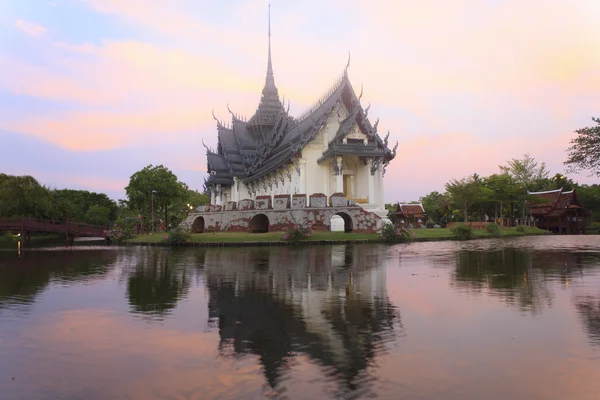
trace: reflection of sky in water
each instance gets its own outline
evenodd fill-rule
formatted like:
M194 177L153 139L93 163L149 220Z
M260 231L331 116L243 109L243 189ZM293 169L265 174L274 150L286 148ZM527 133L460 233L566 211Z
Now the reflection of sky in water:
M182 250L130 248L25 253L19 258L2 252L0 266L0 383L8 398L254 398L266 396L296 398L355 397L447 399L562 398L594 399L600 390L600 252L594 252L599 238L572 236L425 243L389 246L376 245Z

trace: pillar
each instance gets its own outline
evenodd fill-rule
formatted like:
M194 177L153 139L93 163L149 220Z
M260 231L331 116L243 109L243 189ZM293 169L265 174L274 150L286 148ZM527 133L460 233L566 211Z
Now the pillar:
M222 191L221 184L217 184L216 187L216 205L222 205Z
M211 189L211 205L216 205L216 189L214 185L213 186Z
M378 182L379 186L379 196L378 200L381 211L385 209L384 199L384 195L383 174L383 167L380 167L377 171Z
M337 168L336 173L336 193L340 193L343 192L343 179L342 162L342 158L341 156L337 156L335 161L336 163Z
M300 193L303 194L307 194L306 189L307 191L306 178L306 161L305 159L301 159L299 160L300 168Z
M368 177L368 190L369 188L368 200L369 204L374 204L375 202L374 178L372 172L373 161L372 157L367 159Z
M238 178L235 177L233 178L234 184L232 188L232 198L231 200L236 202L239 201L239 191L238 193L239 187L239 183Z

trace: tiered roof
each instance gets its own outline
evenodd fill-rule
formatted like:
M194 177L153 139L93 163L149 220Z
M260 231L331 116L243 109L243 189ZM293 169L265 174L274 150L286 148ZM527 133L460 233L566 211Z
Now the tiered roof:
M342 75L316 105L300 118L295 118L289 115L289 103L287 109L280 99L275 85L272 67L269 30L269 50L266 79L261 99L256 112L248 121L230 111L232 119L231 125L227 126L217 120L218 145L215 152L207 148L207 163L209 175L205 185L214 183L233 184L233 177L241 178L245 184L250 183L289 163L301 155L301 151L316 135L337 106L343 104L350 114L341 122L339 130L318 162L335 155L351 154L368 157L374 157L376 161L374 167L385 166L395 157L396 149L390 150L387 145L387 137L383 141L377 133L377 121L373 126L368 119L368 107L364 110L360 103L360 96L356 96L348 78L347 65ZM368 139L368 145L345 144L342 139L356 125Z
M530 200L528 205L531 215L536 216L561 216L568 208L583 208L576 195L575 189L568 191L563 191L563 187L559 189L541 192L527 192L533 201Z
M398 204L397 210L396 214L400 216L406 216L404 217L413 216L424 216L425 212L423 207L421 203L417 204Z

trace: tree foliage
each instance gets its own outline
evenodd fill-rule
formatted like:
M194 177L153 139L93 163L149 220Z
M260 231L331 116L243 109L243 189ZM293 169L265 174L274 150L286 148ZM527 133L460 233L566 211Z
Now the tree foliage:
M111 223L110 214L110 209L101 205L96 204L89 207L87 212L85 213L84 220L86 223L94 225L107 225Z
M446 193L432 192L420 198L429 220L442 226L451 221L490 221L494 219L500 221L504 218L522 218L528 215L527 204L537 200L527 195L527 191L542 191L560 189L567 191L577 187L578 198L589 212L592 221L600 218L600 185L578 185L567 176L558 173L551 176L544 163L539 163L529 155L525 155L522 159L515 159L508 161L506 165L502 167L500 173L490 175L483 178L476 174L459 180L454 179L446 183Z
M460 180L454 179L446 184L446 188L456 206L462 208L464 215L464 221L468 222L468 216L469 208L479 201L485 201L489 195L489 190L482 185L482 181L476 173L473 176L467 177Z
M547 179L550 173L546 166L545 162L538 163L535 159L528 154L526 154L520 159L510 159L505 166L500 166L500 169L511 177L516 183L521 185L524 189L532 191L539 190L545 179Z
M164 215L164 224L168 227L168 222L169 206L185 200L187 192L187 186L178 180L177 176L167 168L161 165L156 166L150 165L133 174L130 178L129 185L125 188L128 199L128 203L129 207L139 211L148 211L152 206L153 201L156 212L160 214Z
M600 177L600 118L591 118L597 126L587 127L576 130L577 136L570 141L571 146L567 150L567 160L563 163L569 167L568 172L578 172L584 170L589 170L591 174Z
M5 174L0 174L0 217L28 217L44 219L67 220L78 222L88 222L93 220L102 225L108 224L116 218L117 207L115 202L108 198L107 194L90 192L82 190L71 190L67 189L57 190L52 190L42 185L34 178L30 176L13 176Z

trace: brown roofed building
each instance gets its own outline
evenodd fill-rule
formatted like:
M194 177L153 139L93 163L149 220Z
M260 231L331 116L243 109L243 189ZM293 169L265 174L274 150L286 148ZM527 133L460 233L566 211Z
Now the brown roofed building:
M561 188L556 190L541 192L528 192L529 197L528 206L531 215L534 219L537 227L559 233L583 233L585 230L585 218L587 212L577 198L575 189L569 191L565 191Z
M414 224L415 227L423 225L424 221L426 215L422 204L402 204L398 203L397 208L396 216L398 222L407 224L410 223Z

